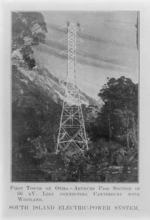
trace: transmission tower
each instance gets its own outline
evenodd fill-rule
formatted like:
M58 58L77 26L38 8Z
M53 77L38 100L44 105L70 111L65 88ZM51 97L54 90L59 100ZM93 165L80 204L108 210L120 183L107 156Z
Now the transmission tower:
M88 143L85 130L85 127L83 115L81 103L80 96L76 81L76 57L77 47L76 49L77 43L76 45L77 39L77 31L80 27L79 23L77 24L72 23L68 22L67 24L68 36L68 60L67 81L65 91L65 98L63 102L62 112L61 115L59 131L57 141L57 145L56 154L60 151L62 151L70 157L76 154L77 155L81 153L85 153L83 152L88 149Z

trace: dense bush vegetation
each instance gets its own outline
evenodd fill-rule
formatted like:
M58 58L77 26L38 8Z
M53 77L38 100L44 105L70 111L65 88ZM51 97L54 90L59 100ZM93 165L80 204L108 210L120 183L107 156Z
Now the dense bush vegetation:
M20 57L31 71L36 65L35 58L34 60L33 54L32 45L39 45L39 43L45 43L45 40L47 31L46 22L45 24L44 18L42 14L38 12L12 12L12 52L16 51L17 49L20 54Z
M137 181L138 164L138 116L135 104L137 105L137 85L130 81L131 87L127 82L129 80L123 77L121 79L115 80L113 78L113 90L115 91L114 82L118 92L118 84L125 84L120 87L121 100L116 96L109 98L112 92L109 93L109 82L100 92L101 97L102 96L107 93L108 98L102 99L104 103L100 111L92 106L87 107L83 106L83 110L87 132L89 139L89 150L84 155L80 155L76 158L69 158L61 152L57 155L55 154L56 144L56 140L58 132L61 110L61 105L54 102L47 94L43 92L37 87L31 85L26 88L22 101L20 101L20 96L13 104L13 136L16 140L13 151L14 173L17 168L17 178L14 174L14 179L19 178L26 178L26 180L31 180L34 175L30 175L30 170L32 166L35 166L36 174L36 181L101 181L116 182L129 181L133 182ZM132 92L133 97L128 99L126 95L126 85L128 93ZM28 169L24 159L27 157L30 162L30 166ZM20 175L17 167L17 165L19 162ZM110 108L109 102L112 104L113 108ZM29 175L25 174L27 168ZM22 166L24 166L24 173L23 170Z

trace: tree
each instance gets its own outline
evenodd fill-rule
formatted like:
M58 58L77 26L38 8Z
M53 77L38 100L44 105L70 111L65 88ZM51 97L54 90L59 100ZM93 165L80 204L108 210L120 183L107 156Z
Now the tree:
M44 16L39 12L19 12L20 17L25 24L31 29L33 29L32 32L39 31L39 29L43 30L43 32L47 33L47 29L46 24L44 20ZM36 25L36 29L34 31L34 29Z
M24 44L24 37L29 36L27 37L31 37L32 34L30 29L21 19L18 13L14 12L12 12L12 50L15 50L23 46Z
M40 43L45 43L45 40L47 31L46 22L45 24L44 18L42 14L38 12L13 12L12 15L12 51L16 50L20 50L22 54L23 59L30 70L37 65L34 59L29 56L33 54L32 45L37 45Z
M45 24L44 18L42 14L38 12L13 12L12 15L12 34L13 40L12 45L13 43L13 49L17 49L19 47L24 44L24 38L27 37L31 38L31 39L33 42L36 36L39 40L39 42L44 43L44 40L42 39L45 39L47 31L46 22Z
M130 79L123 76L117 79L113 78L109 79L108 80L107 84L105 84L98 95L102 99L103 103L104 103L100 113L99 114L92 126L93 131L93 136L95 139L100 137L104 137L108 140L112 139L116 139L116 137L123 137L124 134L126 140L131 132L131 130L133 131L138 130L134 128L137 127L138 121L138 84L134 84L131 79ZM129 143L129 141L125 141L127 142L125 143Z
M111 108L111 110L118 109L123 109L128 108L126 109L132 110L137 116L138 104L138 84L134 84L131 79L127 78L126 78L123 76L117 79L113 78L109 79L109 81L104 86L98 95L99 95L102 100L105 104L103 108Z

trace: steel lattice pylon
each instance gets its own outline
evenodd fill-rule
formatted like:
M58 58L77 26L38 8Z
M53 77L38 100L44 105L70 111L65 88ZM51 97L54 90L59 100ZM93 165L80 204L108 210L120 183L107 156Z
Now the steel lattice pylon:
M68 22L68 72L66 88L65 93L65 98L63 102L63 106L61 115L59 131L57 141L57 145L56 154L58 151L62 151L66 153L70 156L74 155L75 154L82 153L86 150L88 149L88 143L86 135L83 115L80 97L79 91L77 86L75 73L76 71L76 39L77 41L76 32L79 25L80 24L77 25L73 23Z

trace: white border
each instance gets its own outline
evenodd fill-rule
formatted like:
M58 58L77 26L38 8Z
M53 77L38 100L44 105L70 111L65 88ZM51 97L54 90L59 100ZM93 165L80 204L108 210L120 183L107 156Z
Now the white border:
M10 105L11 107L10 90L11 81L10 72L10 29L9 31L10 23L10 11L15 10L40 10L38 11L47 10L115 10L121 10L140 11L140 185L142 194L141 198L143 206L143 212L140 213L140 217L144 218L148 218L150 215L150 191L148 187L150 186L150 160L149 131L150 119L149 115L150 111L150 107L149 103L150 97L150 59L149 55L150 43L150 4L148 0L134 1L118 1L108 0L94 1L90 0L82 1L84 0L68 1L57 0L53 1L42 1L32 0L20 1L6 0L2 1L0 11L1 15L0 20L0 34L2 33L1 45L0 50L1 51L0 62L2 69L0 72L1 79L0 82L0 102L2 111L0 115L0 122L1 128L0 133L1 137L0 142L0 146L3 151L0 157L0 166L2 163L3 169L3 183L2 187L3 191L2 201L0 206L3 210L5 203L5 199L9 199L4 187L8 184L9 176L9 166L10 150L9 152L11 132L10 127Z

